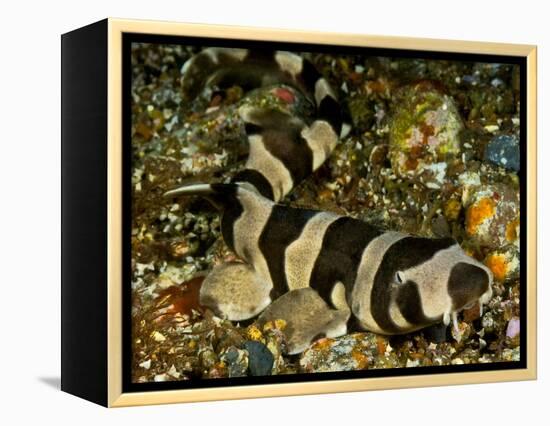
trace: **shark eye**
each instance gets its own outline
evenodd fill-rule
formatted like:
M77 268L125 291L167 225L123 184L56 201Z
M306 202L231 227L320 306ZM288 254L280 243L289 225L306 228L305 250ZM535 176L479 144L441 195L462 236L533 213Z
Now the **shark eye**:
M402 284L406 281L405 280L403 273L404 272L398 271L395 274L394 278L394 282L397 284Z

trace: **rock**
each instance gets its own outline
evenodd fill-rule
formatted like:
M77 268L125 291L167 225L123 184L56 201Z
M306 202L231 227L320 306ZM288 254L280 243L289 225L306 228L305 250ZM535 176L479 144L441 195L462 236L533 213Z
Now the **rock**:
M469 323L473 322L475 320L480 318L480 308L479 303L475 303L475 305L468 309L464 309L463 312L463 320Z
M224 328L226 327L217 329L219 335L219 339L215 348L215 351L219 354L232 347L242 347L244 340L240 333L239 333L237 329L228 328Z
M228 372L228 377L243 377L247 375L248 365L248 353L244 350L239 349L233 346L231 346L222 354L220 358L223 363L227 366Z
M151 335L152 338L157 342L162 342L166 340L166 337L162 334L157 331L154 331Z
M477 363L479 362L480 354L479 350L471 348L467 348L463 350L463 351L456 355L456 356L452 361L453 364L468 364Z
M214 365L208 372L206 376L208 378L223 378L227 377L227 368L223 362L219 362Z
M495 330L495 320L494 320L492 312L489 311L484 314L482 318L482 326L484 330L485 333L493 333Z
M210 348L206 348L199 352L199 360L202 367L207 370L213 368L218 361L218 358L214 351Z
M453 326L451 332L453 338L459 343L468 339L472 331L472 328L470 324L462 321L458 323L458 327L456 330Z
M398 356L395 352L386 352L382 354L375 358L374 363L370 368L374 369L378 369L397 368L403 367L403 363L400 360Z
M403 89L394 102L397 106L391 119L389 133L389 155L393 170L399 176L405 178L415 178L429 188L437 189L441 187L446 180L448 166L456 161L461 151L461 145L459 135L463 127L461 119L453 99L435 89L434 85L424 82Z
M272 374L278 374L285 371L285 360L283 356L287 348L286 345L286 337L283 330L286 328L286 322L283 320L277 320L273 321L268 321L263 327L263 334L265 337L265 344L267 348L272 354L274 359L272 371Z
M139 364L139 366L147 370L151 367L151 360L149 359Z
M258 341L245 341L244 347L248 352L249 359L248 364L250 375L255 376L265 376L271 374L274 361L273 355L266 346Z
M168 375L175 379L180 379L181 375L182 374L178 371L174 365L173 364L167 372Z
M519 244L519 191L511 186L504 184L482 184L476 187L468 187L463 190L463 203L466 209L465 222L465 232L474 244L492 249L497 249L509 244Z
M516 246L505 246L507 247L490 252L486 257L484 263L490 268L493 273L494 279L500 282L509 282L519 278L520 261L519 250Z
M335 338L324 338L317 341L305 351L303 353L300 359L300 368L302 372L318 372L341 371L360 370L372 367L378 355L379 342L377 341L380 337L373 333L355 333Z
M498 135L491 140L486 147L484 155L484 160L496 165L503 167L509 170L519 171L520 167L520 155L519 138L514 135Z
M412 360L408 358L405 367L407 368L411 368L420 366L420 361L417 359Z
M164 382L168 380L169 380L169 378L167 374L163 373L164 374L158 374L154 376L153 381L156 382Z
M505 361L520 361L520 349L521 348L518 347L511 349L504 349L502 353L502 360Z
M484 330L484 335L490 335L503 336L508 322L504 318L503 311L498 309L494 309L485 313L482 318L482 326Z
M513 317L508 323L506 332L506 336L512 339L519 335L520 331L520 321L518 317Z

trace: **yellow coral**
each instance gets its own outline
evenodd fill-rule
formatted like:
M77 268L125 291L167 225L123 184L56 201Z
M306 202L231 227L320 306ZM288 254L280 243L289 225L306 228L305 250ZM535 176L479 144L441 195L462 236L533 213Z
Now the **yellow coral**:
M508 264L507 259L505 255L500 253L493 253L486 258L485 263L489 269L493 272L495 279L499 281L504 281L507 275L508 271Z
M446 218L450 221L456 221L460 213L461 208L461 204L458 200L454 199L449 199L451 200L448 200L444 207L444 214Z
M281 331L285 329L287 324L285 320L281 319L277 319L275 320L269 321L264 324L263 329L264 332L270 330L274 329L281 330Z
M250 325L247 329L246 333L247 337L251 340L258 341L262 340L262 333L260 329L256 326L254 325Z
M466 230L469 235L474 235L477 231L479 226L487 219L493 216L495 213L496 208L494 200L486 197L479 200L475 203L471 205L468 209L466 213Z

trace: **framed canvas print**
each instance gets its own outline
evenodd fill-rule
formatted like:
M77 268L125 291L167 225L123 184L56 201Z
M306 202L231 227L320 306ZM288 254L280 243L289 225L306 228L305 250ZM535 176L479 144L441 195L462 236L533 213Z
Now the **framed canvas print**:
M308 32L110 19L62 35L62 390L103 405L116 406L534 379L536 375L536 54L535 46Z

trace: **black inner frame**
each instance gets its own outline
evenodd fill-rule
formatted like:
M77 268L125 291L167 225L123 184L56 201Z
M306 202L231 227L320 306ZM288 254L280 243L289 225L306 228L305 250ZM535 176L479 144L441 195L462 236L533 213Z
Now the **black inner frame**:
M173 36L133 33L123 33L122 59L123 158L122 209L123 221L122 244L123 250L122 301L123 392L136 392L266 384L320 381L380 377L407 376L433 374L522 369L527 368L527 351L526 347L528 328L526 311L527 269L527 187L527 57L457 53L347 46L248 40L239 40L199 37ZM132 82L131 61L131 43L177 44L203 46L255 48L304 52L318 52L359 55L478 62L512 64L520 66L520 236L520 321L521 325L520 342L520 361L438 366L316 373L308 373L270 376L187 380L183 381L136 383L131 381L132 340L131 333L131 194L132 157L131 136L131 86Z

